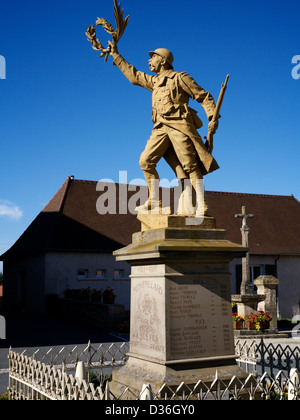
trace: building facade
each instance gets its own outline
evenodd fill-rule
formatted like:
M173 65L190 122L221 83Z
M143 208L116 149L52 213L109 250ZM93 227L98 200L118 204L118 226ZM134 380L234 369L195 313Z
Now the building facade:
M10 308L21 308L40 313L47 311L48 302L56 296L62 297L66 289L100 289L112 288L116 294L116 303L125 305L126 310L130 308L130 266L125 262L116 262L112 252L131 243L132 234L140 230L140 224L134 214L124 212L124 203L120 202L119 191L127 186L116 185L116 214L98 214L96 204L101 194L95 181L76 180L69 176L62 186L42 211L12 247L0 257L4 264L4 304ZM255 217L247 222L250 228L249 242L251 274L252 280L263 274L271 274L279 279L278 294L279 316L286 318L291 318L300 313L300 202L292 196L279 196L206 191L205 196L210 210L210 214L216 218L217 228L226 230L228 239L236 243L241 243L241 221L235 218L235 214L240 213L242 206L246 206L248 212ZM235 260L230 264L232 293L238 295L241 282L241 260ZM134 193L129 191L126 198L128 202ZM122 206L122 213L117 210Z

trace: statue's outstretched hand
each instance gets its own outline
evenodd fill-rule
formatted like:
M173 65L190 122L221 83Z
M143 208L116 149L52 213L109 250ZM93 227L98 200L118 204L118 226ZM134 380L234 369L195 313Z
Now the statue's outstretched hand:
M117 45L114 41L108 41L110 51L110 55L114 58L119 54L118 50Z

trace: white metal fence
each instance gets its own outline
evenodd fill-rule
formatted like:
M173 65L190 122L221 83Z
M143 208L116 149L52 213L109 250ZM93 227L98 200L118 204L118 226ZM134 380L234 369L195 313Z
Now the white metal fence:
M145 384L138 394L127 387L120 395L114 395L110 390L109 382L112 369L120 367L126 362L129 343L121 343L101 344L95 348L89 343L83 350L76 346L70 351L64 348L57 352L52 349L45 352L37 351L31 356L14 352L10 348L9 357L9 398L12 400L16 399L37 400L41 399L56 400L144 400L225 400L253 399L273 400L300 399L299 370L296 365L299 361L299 347L290 354L290 349L286 348L280 353L277 347L276 357L272 356L267 362L276 361L278 367L282 364L290 369L280 370L274 376L266 370L261 376L257 374L257 362L261 362L258 349L262 349L262 343L249 345L241 341L237 343L237 358L239 364L243 363L252 367L253 373L250 373L246 380L241 380L235 377L225 383L217 377L212 383L206 383L200 380L194 385L182 383L176 388L166 383L162 385L159 391L155 393L152 392L151 385ZM76 372L79 362L84 362L86 373L85 377L80 377ZM267 356L270 350L267 346Z

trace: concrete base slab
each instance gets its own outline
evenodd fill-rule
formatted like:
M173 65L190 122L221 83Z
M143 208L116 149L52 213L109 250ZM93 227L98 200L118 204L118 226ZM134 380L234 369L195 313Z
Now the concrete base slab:
M268 330L260 331L252 330L254 331L248 330L234 330L234 335L235 339L239 339L239 338L243 339L252 338L254 339L259 338L288 338L288 334L283 333L279 333L277 330L273 330L272 329Z
M227 384L234 376L243 382L249 376L237 365L235 359L231 358L219 360L210 360L194 362L194 361L169 365L163 365L139 359L130 356L125 366L120 369L113 372L113 379L109 389L116 397L120 396L128 387L125 398L136 399L141 392L144 384L150 384L154 395L158 393L163 385L167 384L170 390L175 391L182 382L191 390L195 387L198 382L202 380L202 384L198 385L200 390L201 385L208 387L212 384L216 377ZM163 398L164 396L158 396Z

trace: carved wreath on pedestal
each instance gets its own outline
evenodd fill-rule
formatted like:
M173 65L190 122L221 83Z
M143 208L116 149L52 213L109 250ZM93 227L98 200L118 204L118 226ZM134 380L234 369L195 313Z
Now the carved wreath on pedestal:
M121 12L121 3L118 4L116 0L114 0L114 14L117 28L115 29L106 19L102 18L98 18L96 22L96 26L102 26L104 30L108 33L112 35L112 39L115 44L117 44L123 35L128 24L129 20L129 15L124 19L123 15L124 13L124 8ZM96 36L95 25L91 25L87 27L86 37L87 36L89 42L93 45L93 49L98 50L96 51L101 51L100 57L105 57L105 61L107 61L110 51L110 46L104 48L100 41Z

